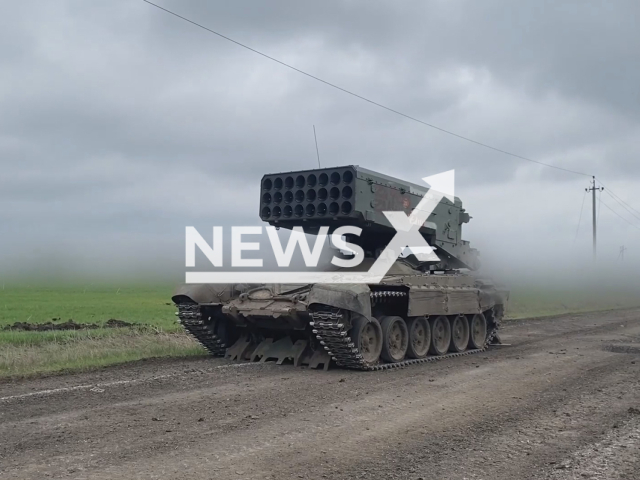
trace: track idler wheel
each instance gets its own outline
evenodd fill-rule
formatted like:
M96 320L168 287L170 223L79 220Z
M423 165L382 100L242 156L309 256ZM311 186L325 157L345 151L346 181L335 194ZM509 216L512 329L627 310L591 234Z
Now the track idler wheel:
M384 316L381 321L382 335L382 345L381 358L391 363L401 362L405 357L409 343L409 333L408 328L403 318L398 316Z
M431 328L431 342L429 352L434 355L443 355L447 353L451 342L451 326L448 318L444 315L440 315L429 320Z
M469 342L470 333L469 332L469 324L466 316L462 315L458 315L450 321L451 325L451 340L449 350L457 353L465 351Z
M363 360L368 365L375 365L379 360L380 354L382 350L383 342L382 327L376 318L372 317L370 322L365 317L358 316L352 321L351 337L352 341L357 349Z
M487 333L487 323L486 319L483 314L479 313L472 316L469 323L470 325L469 345L468 343L470 349L482 349L485 345Z
M431 341L431 329L428 321L426 317L411 317L407 323L407 327L409 332L409 342L407 351L407 355L411 358L418 359L426 357L428 353Z

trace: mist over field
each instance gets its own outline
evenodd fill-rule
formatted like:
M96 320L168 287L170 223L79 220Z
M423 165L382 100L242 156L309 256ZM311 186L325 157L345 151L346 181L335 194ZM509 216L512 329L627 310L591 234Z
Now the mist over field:
M57 2L9 2L0 7L3 71L0 82L0 278L4 281L118 281L181 282L184 276L184 226L196 226L206 239L213 225L258 225L259 180L264 173L316 168L317 162L312 126L316 125L322 167L353 164L420 184L422 177L455 168L457 194L473 218L463 229L463 237L481 251L482 271L507 283L548 286L588 285L596 278L610 287L640 288L640 213L640 161L640 105L637 86L640 82L639 34L633 19L640 15L638 2L602 4L539 2L410 2L379 4L331 1L312 6L282 1L254 2L163 1L162 5L307 71L418 118L469 137L541 162L598 176L607 188L598 198L598 263L591 262L591 197L583 198L591 178L537 165L468 143L385 111L302 76L170 16L142 2L118 0L100 4L69 0ZM633 209L626 209L607 193L609 188ZM627 247L623 263L618 254L622 245Z

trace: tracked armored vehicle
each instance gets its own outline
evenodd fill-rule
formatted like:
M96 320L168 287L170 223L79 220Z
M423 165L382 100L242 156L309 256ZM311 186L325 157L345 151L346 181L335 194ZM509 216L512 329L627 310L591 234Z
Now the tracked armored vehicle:
M418 231L436 251L438 259L422 262L414 255L398 258L379 283L286 285L282 284L188 284L178 287L172 299L177 304L179 323L213 355L233 360L291 362L295 365L328 369L331 364L350 369L373 370L392 368L479 352L499 341L498 330L509 294L489 280L474 276L471 272L479 267L478 252L461 238L461 228L471 219L458 197L442 197ZM409 215L431 189L355 166L341 167L266 175L261 179L259 216L273 226L289 229L302 226L307 233L317 233L321 226L328 226L332 231L341 226L352 225L362 229L361 234L345 236L349 243L360 246L366 256L358 269L367 271L397 232L383 212L402 211Z

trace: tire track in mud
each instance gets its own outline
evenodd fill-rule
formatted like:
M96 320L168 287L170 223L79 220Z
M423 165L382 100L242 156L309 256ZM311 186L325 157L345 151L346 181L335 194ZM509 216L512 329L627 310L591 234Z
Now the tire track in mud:
M141 379L117 380L109 382L84 385L78 385L70 387L63 387L38 391L10 396L0 397L0 402L5 402L23 400L32 397L45 397L51 395L60 394L84 390L88 390L101 393L107 388L118 386L127 385L145 382L151 382L170 378L178 376L183 376L191 374L203 374L203 371L195 371L191 372L185 372L155 376ZM250 366L254 366L257 364L249 363L237 363L215 366L214 369L235 368ZM207 373L214 373L213 369Z

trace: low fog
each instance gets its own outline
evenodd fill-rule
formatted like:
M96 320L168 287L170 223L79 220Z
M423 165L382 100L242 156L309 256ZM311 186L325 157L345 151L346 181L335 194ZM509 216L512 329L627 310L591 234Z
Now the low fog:
M531 159L596 176L606 187L597 197L598 257L594 265L591 249L591 196L584 197L591 178L542 166L469 143L381 109L301 75L169 15L141 1L81 2L6 1L0 8L2 73L0 81L0 271L1 280L28 279L182 281L185 271L185 226L195 226L206 237L212 226L258 225L259 183L263 174L317 167L313 128L315 124L322 167L354 164L419 184L422 177L456 169L456 193L473 218L463 229L463 237L481 252L482 272L508 283L589 284L596 276L610 285L640 286L640 102L640 34L635 21L640 15L640 4L632 1L610 3L558 2L401 2L329 1L320 3L239 1L225 2L163 0L161 5L308 72L429 123Z

